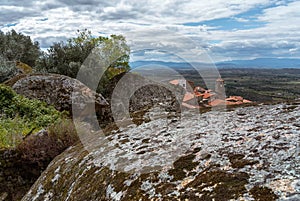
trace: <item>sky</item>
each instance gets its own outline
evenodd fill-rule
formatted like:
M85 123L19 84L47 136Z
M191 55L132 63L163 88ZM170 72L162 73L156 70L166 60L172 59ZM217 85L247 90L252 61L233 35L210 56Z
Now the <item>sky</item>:
M286 0L212 0L208 1L190 0L150 0L146 1L136 0L109 0L35 0L31 1L1 0L0 5L0 30L6 32L12 29L30 36L34 40L40 43L41 48L45 49L55 42L64 41L68 38L76 36L76 31L86 29L91 30L94 36L108 36L112 34L121 34L125 36L132 50L131 60L151 60L174 61L183 60L193 62L202 62L210 59L214 61L224 61L260 58L300 58L300 1Z

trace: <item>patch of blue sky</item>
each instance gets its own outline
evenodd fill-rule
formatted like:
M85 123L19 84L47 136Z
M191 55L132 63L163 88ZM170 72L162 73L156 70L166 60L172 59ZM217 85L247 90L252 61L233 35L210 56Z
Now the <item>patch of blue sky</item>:
M267 5L258 6L247 11L228 18L222 18L204 21L198 22L191 22L185 23L182 25L187 26L201 26L205 25L210 27L214 27L215 30L244 30L257 28L262 27L266 25L266 22L263 22L258 20L258 16L262 15L265 9L266 9L282 5L282 4L286 4L290 1L282 1L281 4L274 2Z
M10 24L5 24L4 28L5 27L12 27L17 25L19 23L8 23Z
M247 20L257 20L257 17L263 14L265 9L276 7L282 5L284 5L288 3L288 1L281 1L281 3L280 4L275 2L270 3L270 4L258 6L247 11L236 15L233 17L238 18L239 18Z
M208 42L211 44L218 44L222 42L222 40L209 40Z
M220 18L222 19L217 19L206 21L201 22L197 23L187 23L183 25L188 26L194 26L205 25L210 27L214 27L214 29L219 30L241 30L257 28L262 27L265 25L265 22L256 21L252 20L247 20L247 18L244 20L240 20L237 18Z
M43 18L41 19L37 20L39 21L47 21L49 19L47 18Z
M154 49L144 49L142 50L131 52L130 58L130 62L141 61L169 61L184 62L185 60L186 59L182 58L174 53L173 53L166 51Z

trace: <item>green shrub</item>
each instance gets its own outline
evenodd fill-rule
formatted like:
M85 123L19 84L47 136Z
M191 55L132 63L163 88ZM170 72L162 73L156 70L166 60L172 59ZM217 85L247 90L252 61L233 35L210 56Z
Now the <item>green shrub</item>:
M60 118L63 114L55 109L53 106L49 106L44 102L37 100L29 99L17 94L9 87L0 84L0 110L2 115L9 118L13 118L18 115L22 118L27 121L34 122L37 126L42 127L54 122L56 120Z
M22 134L25 133L30 132L30 128L26 126L25 125L22 119L21 119L17 117L13 119L7 118L1 118L0 121L0 126L1 124L0 131L0 147L12 147L19 143L22 139Z
M64 118L64 114L58 111L53 107L48 105L42 101L29 99L17 94L9 87L0 84L0 147L8 147L15 146L19 141L20 136L24 137L25 136L31 133L33 133L54 123Z
M16 75L17 71L16 64L15 66L15 62L11 62L6 60L4 57L0 55L0 83L4 82L4 81L9 79L15 75Z
M4 109L6 109L11 105L12 101L13 98L17 95L13 90L6 86L2 85L0 85L0 105L1 113L5 112L4 111Z

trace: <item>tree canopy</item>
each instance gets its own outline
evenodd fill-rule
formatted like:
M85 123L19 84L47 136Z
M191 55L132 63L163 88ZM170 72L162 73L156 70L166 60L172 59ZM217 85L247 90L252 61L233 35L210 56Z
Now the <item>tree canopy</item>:
M65 75L74 78L76 78L80 68L92 51L97 52L99 58L108 66L104 74L103 73L98 89L100 93L111 78L118 74L129 70L129 59L130 49L126 42L125 36L119 35L111 35L108 37L99 36L95 38L89 30L85 29L86 30L77 30L77 36L64 41L53 43L45 53L41 51L38 42L33 42L29 36L26 36L13 30L6 33L0 32L0 73L1 71L0 81L6 80L15 75L16 73L16 64L22 64L21 67L28 66L26 65L32 66L35 71L50 73L55 73ZM89 74L95 74L94 68L91 67L87 69Z
M112 35L109 37L97 36L99 37L93 37L90 31L86 30L80 31L79 29L77 32L77 37L71 38L66 42L60 41L62 42L54 43L48 50L48 52L43 55L39 62L39 66L44 69L48 72L56 73L66 75L75 78L78 72L80 67L91 52L95 48L99 48L103 50L102 53L105 52L106 55L100 55L110 62L109 69L107 70L107 74L109 78L118 72L123 71L129 70L129 57L130 49L126 43L126 41L124 37L120 35ZM123 55L116 60L111 59L116 57L115 55Z
M8 61L15 61L13 62L19 61L24 63L30 66L34 67L40 55L40 50L39 43L37 42L33 42L30 37L30 36L23 35L22 33L18 33L14 30L5 33L1 31L0 32L0 56L4 59Z

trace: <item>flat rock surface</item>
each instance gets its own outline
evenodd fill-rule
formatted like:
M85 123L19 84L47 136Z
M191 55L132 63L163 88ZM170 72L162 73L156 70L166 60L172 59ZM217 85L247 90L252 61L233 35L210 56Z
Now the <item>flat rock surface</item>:
M87 139L81 136L82 143L70 148L54 159L45 171L22 200L167 200L291 200L300 200L300 152L299 147L300 129L299 125L300 113L300 106L296 104L291 105L279 104L239 108L232 111L213 111L203 114L185 113L180 117L172 117L165 112L155 108L147 114L152 121L138 125L130 125L119 129L106 136L102 135L100 131L96 131L91 134L86 134Z

